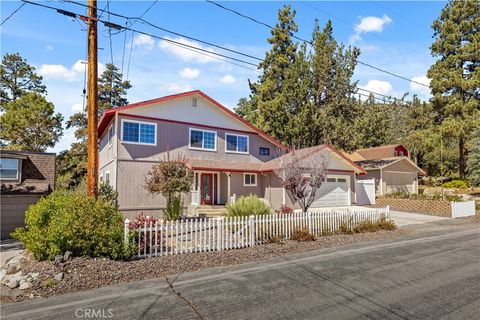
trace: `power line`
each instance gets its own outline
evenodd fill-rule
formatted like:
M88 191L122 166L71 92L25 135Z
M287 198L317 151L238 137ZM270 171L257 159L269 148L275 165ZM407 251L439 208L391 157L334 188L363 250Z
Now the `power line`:
M145 14L149 12L148 11L159 1L157 0L155 0L140 16L138 19L142 19ZM129 27L133 27L137 21L138 20L134 21L132 25Z
M1 26L6 22L20 10L25 4L26 3L22 3L18 8L14 10L11 14L2 21L0 25Z
M358 63L363 65L388 74L407 81L418 84L419 85L424 86L429 88L429 86L417 81L409 79L403 76L394 73L374 66L365 62L358 60L357 61ZM273 29L272 27L267 24L245 15L240 13L237 14L239 14L243 17L244 17L250 20L267 27ZM207 2L214 4L226 10L237 13L235 11L228 8L218 4L210 0L207 0ZM304 3L307 5L318 10L323 11L319 9L310 5L311 4ZM304 40L300 40L309 43L311 42ZM343 21L343 22L347 23L351 25L351 24L345 21ZM341 21L342 21L341 19L337 18Z
M236 58L228 56L191 45L183 43L146 32L128 27L124 27L104 20L98 19L98 21L103 23L105 26L114 28L120 30L126 30L132 32L132 43L131 47L133 48L133 39L134 33L137 33L149 36L158 39L194 52L208 56L212 58L216 59L247 69L254 71L259 71L231 61L222 59L223 58L228 59L250 65L258 68L258 65L253 63ZM25 0L22 0L23 2L42 7L57 11L57 13L63 14L72 17L78 17L82 19L88 19L87 17L71 12L62 10L57 8L46 5ZM379 94L365 89L360 89L373 94ZM128 76L130 64L130 58L129 60L127 72L127 80ZM402 101L401 99L389 97L389 99L394 99L398 101ZM131 51L130 54L131 57Z

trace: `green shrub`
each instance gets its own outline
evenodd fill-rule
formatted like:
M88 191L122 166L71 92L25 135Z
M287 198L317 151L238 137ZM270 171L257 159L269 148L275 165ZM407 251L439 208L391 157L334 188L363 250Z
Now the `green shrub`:
M182 214L182 203L181 196L172 196L172 198L168 201L165 209L162 209L164 217L167 220L178 220Z
M248 196L240 196L235 202L231 204L227 204L227 216L242 216L259 215L263 215L270 214L272 211L268 205L255 195L250 195Z
M118 193L110 184L103 182L102 182L99 187L98 193L99 197L101 197L104 199L113 206L117 208L118 208Z
M118 210L102 198L96 200L75 192L57 191L41 199L37 204L30 206L26 212L26 228L17 228L12 235L23 243L26 249L32 252L38 260L53 259L57 255L70 251L76 256L87 256L91 257L104 256L114 259L128 259L133 253L133 247L124 244L123 217Z
M443 183L443 187L446 188L452 188L467 189L468 187L468 183L462 180L451 180L451 181Z

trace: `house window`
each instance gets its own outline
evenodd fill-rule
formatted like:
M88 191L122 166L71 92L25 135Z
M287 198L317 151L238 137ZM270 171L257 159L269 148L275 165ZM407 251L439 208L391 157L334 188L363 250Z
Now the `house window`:
M228 152L243 153L248 153L248 151L249 137L247 136L230 134L226 134L226 151Z
M105 174L105 182L108 186L110 183L110 171L106 171Z
M259 150L259 155L262 156L270 156L270 148L262 147L260 147Z
M122 141L127 143L131 143L151 145L156 145L156 124L152 123L135 121L129 120L122 120Z
M0 159L0 179L5 180L18 180L19 178L19 159L1 158Z
M210 131L190 128L190 139L189 148L194 149L198 149L212 151L216 151L216 143L217 133L214 131Z
M112 146L112 141L114 134L114 129L113 125L111 126L110 127L108 131L108 146Z
M191 102L191 106L193 107L197 107L197 98L192 98Z
M326 181L329 182L336 182L336 179L334 178L327 178Z
M244 173L244 186L255 186L257 185L256 178L257 175L256 174Z

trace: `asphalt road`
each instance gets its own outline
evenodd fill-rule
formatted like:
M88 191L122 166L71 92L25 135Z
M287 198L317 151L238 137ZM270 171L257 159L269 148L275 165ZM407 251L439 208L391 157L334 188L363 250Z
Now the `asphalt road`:
M433 228L427 233L417 232L413 235L381 242L371 242L293 255L242 265L211 269L164 279L142 281L128 284L111 286L88 291L2 306L1 319L236 319L477 319L480 312L480 232L477 225L438 230Z

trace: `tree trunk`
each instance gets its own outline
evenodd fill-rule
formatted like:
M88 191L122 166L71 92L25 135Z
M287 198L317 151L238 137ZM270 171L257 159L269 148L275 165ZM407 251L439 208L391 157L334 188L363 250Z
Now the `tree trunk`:
M460 137L459 140L459 171L460 179L464 179L465 178L466 168L465 162L466 159L465 154L466 156L465 149L465 142L463 137Z

